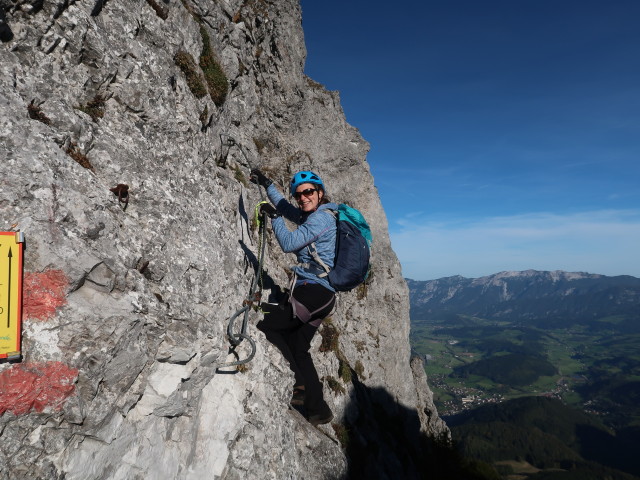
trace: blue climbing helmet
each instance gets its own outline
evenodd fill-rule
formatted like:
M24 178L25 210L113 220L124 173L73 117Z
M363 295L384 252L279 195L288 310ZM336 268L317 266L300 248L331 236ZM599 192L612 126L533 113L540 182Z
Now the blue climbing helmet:
M290 194L293 196L298 186L305 183L309 183L313 184L318 185L325 191L324 185L320 177L315 173L311 171L300 171L294 175L290 183Z

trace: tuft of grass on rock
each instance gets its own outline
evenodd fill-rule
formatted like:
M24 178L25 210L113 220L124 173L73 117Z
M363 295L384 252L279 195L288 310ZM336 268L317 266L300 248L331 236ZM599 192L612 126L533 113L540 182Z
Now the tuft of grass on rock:
M346 392L343 386L342 386L338 380L331 376L326 376L325 379L327 382L328 387L336 394L343 394L343 396Z
M85 113L91 117L93 121L97 123L98 120L104 117L105 111L106 100L101 94L96 94L92 100L83 105L79 105L77 109Z
M237 372L242 373L246 373L249 371L249 367L246 363L244 364L237 365L236 370Z
M245 176L239 166L235 167L234 175L235 179L241 183L246 187L248 187L248 184Z
M28 113L30 118L41 122L49 126L51 123L50 119L46 116L39 105L35 105L33 99L27 107Z
M87 156L78 149L77 143L72 141L69 145L66 150L67 155L68 155L79 164L83 167L90 170L94 172L95 171Z
M352 372L351 368L345 358L339 358L339 376L344 383L350 383L352 380Z
M168 17L168 11L162 7L154 0L147 0L147 2L151 8L155 11L156 15L163 20L166 20Z
M332 423L331 425L338 440L342 448L346 450L349 445L349 431L344 424L336 423Z
M178 66L185 76L188 88L196 98L203 98L207 93L207 89L198 70L193 56L184 50L179 50L174 56L174 63Z
M199 20L199 19L196 13L191 5L185 0L181 0L181 2L187 11L194 19Z
M235 13L231 19L232 23L238 23L243 21L248 23L251 28L250 19L251 16L255 18L255 25L260 26L265 19L269 18L269 3L265 0L244 0L244 1L239 10ZM250 13L250 16L246 16L242 14L243 9L248 9Z
M263 138L254 137L253 140L254 144L256 147L258 151L258 153L262 154L266 148L268 144L268 140L267 140Z
M203 46L199 61L200 66L204 75L210 95L214 103L219 107L224 104L227 95L228 87L228 81L226 76L215 56L211 45L210 38L204 26L200 25L200 30Z
M330 316L322 323L322 327L319 333L321 334L322 340L319 350L322 352L338 352L339 348L338 340L339 338L339 333L338 331L331 321Z
M362 300L366 298L367 294L367 287L365 283L363 283L356 288L356 295L358 300Z
M311 88L319 90L325 90L325 86L319 83L307 76L305 76L305 79L307 83Z
M209 117L208 105L205 105L205 106L199 117L199 119L201 123L203 128L207 125Z
M203 21L201 17L189 3L187 0L181 0L185 8L199 25L199 29L203 45L201 54L199 60L199 65L204 75L206 85L204 94L200 95L200 89L198 95L194 94L197 98L202 98L206 93L207 86L209 94L216 106L220 107L225 102L228 90L228 81L225 73L216 58L212 48L210 38Z

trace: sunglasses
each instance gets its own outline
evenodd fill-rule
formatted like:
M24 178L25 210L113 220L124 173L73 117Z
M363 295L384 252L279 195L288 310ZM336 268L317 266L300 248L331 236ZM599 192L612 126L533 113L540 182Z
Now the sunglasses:
M304 195L305 197L309 197L315 192L319 190L313 188L309 188L299 192L295 192L293 196L297 200L298 200Z

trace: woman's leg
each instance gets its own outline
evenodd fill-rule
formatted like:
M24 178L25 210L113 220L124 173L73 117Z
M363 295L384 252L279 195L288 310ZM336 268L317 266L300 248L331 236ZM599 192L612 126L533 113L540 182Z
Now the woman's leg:
M316 327L305 323L302 327L292 332L290 345L292 346L292 352L297 366L304 380L305 390L305 398L304 405L308 416L317 415L327 415L330 410L323 397L322 383L320 382L318 374L309 351L311 341L317 329Z
M291 347L291 333L299 329L303 324L293 316L291 304L286 304L283 306L263 303L261 307L265 314L264 319L257 323L257 328L263 332L268 340L280 350L283 356L288 362L294 374L296 386L305 385L305 378L298 365Z
M281 305L261 304L262 309L266 312L264 319L257 324L258 329L264 332L267 339L279 349L289 364L295 376L295 386L305 386L305 399L304 403L308 418L314 424L326 423L331 420L333 416L329 407L324 400L321 383L311 356L309 352L311 342L318 327L300 321L294 316L291 304ZM296 287L294 291L294 297L310 311L314 311L321 307L326 307L315 313L311 320L323 318L329 314L333 307L334 293L317 284L307 284Z
M332 418L331 410L324 400L321 382L309 351L311 342L318 327L306 323L291 333L289 337L289 345L297 366L304 379L305 391L305 408L311 422L312 418L328 421ZM331 312L333 305L334 293L317 284L298 285L294 290L293 295L296 301L303 304L311 313L321 307L325 307L312 316L311 320L324 318Z

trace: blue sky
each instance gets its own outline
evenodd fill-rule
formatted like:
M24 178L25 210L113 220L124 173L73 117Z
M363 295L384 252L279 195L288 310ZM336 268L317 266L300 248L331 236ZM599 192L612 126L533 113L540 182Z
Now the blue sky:
M455 275L478 277L506 270L564 270L616 275L640 275L640 0L438 0L382 2L377 0L302 0L303 25L308 53L305 71L311 78L340 93L347 121L359 129L372 148L367 158L388 217L392 242L406 277L423 280Z

